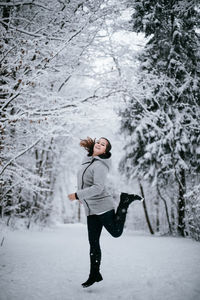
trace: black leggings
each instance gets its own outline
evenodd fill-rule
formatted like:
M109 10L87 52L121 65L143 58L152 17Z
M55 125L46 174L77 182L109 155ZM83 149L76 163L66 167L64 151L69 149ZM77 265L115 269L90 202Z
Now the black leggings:
M109 233L114 237L118 237L122 234L126 217L127 208L122 208L118 207L118 209L116 213L115 213L114 209L100 215L91 215L87 217L88 235L90 246L90 257L91 267L90 272L92 272L96 270L99 270L101 259L100 237L103 226L104 226Z

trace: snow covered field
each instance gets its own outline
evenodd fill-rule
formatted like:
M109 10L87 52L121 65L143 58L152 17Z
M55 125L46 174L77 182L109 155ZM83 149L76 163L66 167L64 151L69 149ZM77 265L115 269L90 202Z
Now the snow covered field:
M101 283L97 283L86 289L81 288L81 283L87 279L89 268L89 258L86 226L79 224L69 224L39 231L7 231L0 234L0 243L2 239L2 234L5 238L3 245L0 249L0 300L83 300L102 299L109 300L113 299L134 300L200 300L200 243L188 239L167 237L153 237L148 235L125 231L122 237L115 239L104 230L101 239L103 259L101 270L104 279Z

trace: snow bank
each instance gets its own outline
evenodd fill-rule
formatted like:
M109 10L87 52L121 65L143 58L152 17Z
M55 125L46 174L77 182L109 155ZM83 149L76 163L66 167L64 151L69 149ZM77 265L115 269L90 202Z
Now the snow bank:
M112 237L104 230L101 239L103 261L101 269L104 280L87 289L83 289L80 284L87 279L89 268L89 251L86 226L79 224L58 226L40 231L8 231L0 234L0 241L5 237L3 245L0 249L0 300L85 300L99 299L112 300L120 299L125 300L200 300L200 244L192 240L179 238L150 236L126 231L118 240Z

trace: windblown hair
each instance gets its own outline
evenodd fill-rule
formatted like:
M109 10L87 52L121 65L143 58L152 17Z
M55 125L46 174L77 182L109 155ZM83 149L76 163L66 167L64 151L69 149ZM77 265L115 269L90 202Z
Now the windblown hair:
M89 137L86 138L88 139L82 139L80 143L80 146L84 148L86 148L84 149L88 152L88 156L92 156L93 152L93 148L95 144L96 140Z
M80 146L84 148L88 152L88 156L92 156L93 152L93 149L96 142L96 139L93 139L89 137L86 138L88 139L82 139L80 143ZM106 152L105 154L99 155L99 157L104 158L109 158L111 155L110 151L112 147L110 142L107 138L103 137L100 138L107 140L105 141L107 141Z

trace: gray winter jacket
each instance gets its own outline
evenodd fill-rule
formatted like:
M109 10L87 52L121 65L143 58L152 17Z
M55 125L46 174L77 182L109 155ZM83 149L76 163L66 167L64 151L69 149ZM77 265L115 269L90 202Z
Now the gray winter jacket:
M112 197L107 191L105 186L108 172L110 168L111 164L111 158L103 159L98 156L92 157L86 157L83 161L77 177L78 185L77 195L79 199L83 204L85 209L86 216L90 215L97 214L114 209L114 202Z

